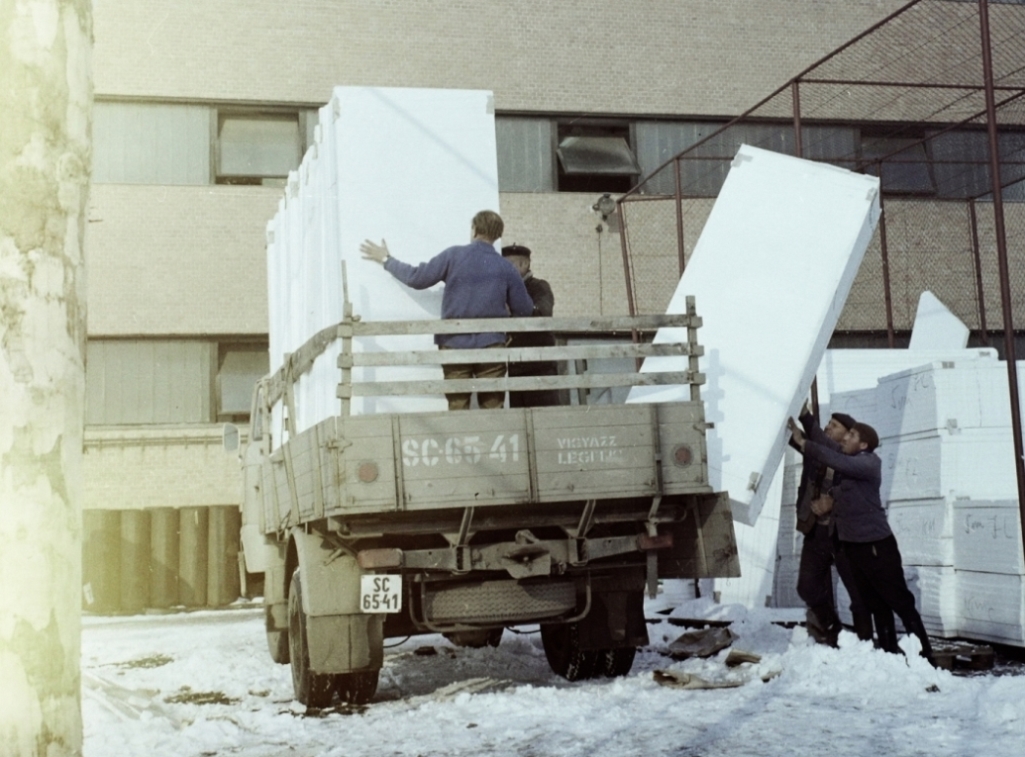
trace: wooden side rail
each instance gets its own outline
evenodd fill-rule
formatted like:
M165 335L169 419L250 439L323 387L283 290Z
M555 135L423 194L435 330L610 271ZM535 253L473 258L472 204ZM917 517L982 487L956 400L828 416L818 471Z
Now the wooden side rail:
M686 314L581 318L506 318L400 321L361 321L358 316L349 315L341 322L320 330L297 350L286 355L282 367L264 381L264 398L268 408L284 397L292 402L289 389L335 341L342 341L342 352L336 361L343 377L336 393L342 401L342 414L348 414L350 398L360 396L433 395L456 392L591 388L691 384L692 399L698 399L698 388L706 379L698 370L698 358L705 353L696 336L702 320L696 313L693 296L688 298ZM352 382L353 367L432 366L486 362L541 362L625 358L639 360L650 357L688 357L688 371L621 373L492 379ZM635 333L663 328L686 329L686 337L677 342L648 343L582 344L544 347L490 348L485 355L479 349L388 351L353 351L352 339L409 335L544 332L567 333Z

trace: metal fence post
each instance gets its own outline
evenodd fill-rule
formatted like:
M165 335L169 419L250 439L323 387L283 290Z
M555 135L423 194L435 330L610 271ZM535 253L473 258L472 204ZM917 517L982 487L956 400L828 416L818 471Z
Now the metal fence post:
M1005 348L1005 359L1007 364L1018 493L1022 538L1025 543L1025 460L1023 456L1022 428L1016 362L1014 331L1004 215L995 101L991 43L988 10L988 0L979 0L981 46L989 143L990 172L993 199L994 221L1000 282Z

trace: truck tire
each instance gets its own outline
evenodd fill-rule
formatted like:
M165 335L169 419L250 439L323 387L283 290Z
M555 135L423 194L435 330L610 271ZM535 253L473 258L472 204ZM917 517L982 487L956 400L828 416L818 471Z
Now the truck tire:
M596 674L610 678L626 676L632 667L636 654L636 647L623 647L619 648L600 650L597 654Z
M288 641L294 692L296 698L301 704L315 708L323 708L330 705L336 688L338 676L330 674L316 674L310 670L306 615L302 608L302 590L300 572L297 568L292 575L288 598Z
M559 624L541 625L541 638L547 660L552 671L570 681L586 680L595 676L598 672L598 652L579 649L579 626L575 623L569 624Z
M287 631L266 631L268 649L271 657L274 662L280 664L288 664L290 661L289 638Z
M351 704L366 704L372 699L377 689L380 670L374 670L337 675L335 689L342 703Z

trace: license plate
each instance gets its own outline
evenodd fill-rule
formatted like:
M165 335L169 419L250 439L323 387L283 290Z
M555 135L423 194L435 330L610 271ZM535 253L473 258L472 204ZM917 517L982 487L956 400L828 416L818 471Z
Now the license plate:
M361 589L360 606L363 612L368 614L385 613L396 613L402 609L402 575L362 575L361 580Z

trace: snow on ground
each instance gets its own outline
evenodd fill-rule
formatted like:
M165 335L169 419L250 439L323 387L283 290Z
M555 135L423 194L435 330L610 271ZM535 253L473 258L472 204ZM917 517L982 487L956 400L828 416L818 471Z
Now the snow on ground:
M187 757L207 755L358 757L362 755L543 755L547 757L611 755L774 756L978 755L1020 757L1025 741L1025 675L980 675L965 677L934 669L917 656L917 639L903 639L908 658L884 654L844 632L838 650L815 645L800 626L790 629L769 622L779 613L695 600L673 610L672 616L729 619L738 638L732 647L762 655L762 662L728 670L723 663L728 649L711 659L675 662L663 652L685 630L665 620L648 626L652 644L640 652L629 676L570 684L549 671L538 634L506 632L498 649L459 649L437 635L415 637L387 649L378 692L369 706L309 714L293 700L289 666L274 665L266 650L261 610L254 608L125 618L86 617L83 623L82 666L86 757ZM654 670L682 671L712 681L744 680L739 688L688 690L664 687L653 680ZM426 646L438 654L416 654Z

